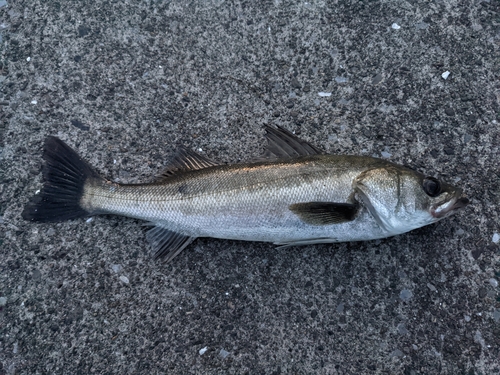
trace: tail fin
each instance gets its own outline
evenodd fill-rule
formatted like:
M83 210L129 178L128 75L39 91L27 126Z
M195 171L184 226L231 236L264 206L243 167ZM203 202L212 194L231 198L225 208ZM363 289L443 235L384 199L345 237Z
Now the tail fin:
M77 153L57 137L50 136L45 140L43 157L46 163L43 168L44 185L39 194L35 195L25 208L21 216L26 220L41 222L56 222L86 216L90 214L80 204L80 200L83 194L85 182L89 179L102 179L84 160L79 157Z

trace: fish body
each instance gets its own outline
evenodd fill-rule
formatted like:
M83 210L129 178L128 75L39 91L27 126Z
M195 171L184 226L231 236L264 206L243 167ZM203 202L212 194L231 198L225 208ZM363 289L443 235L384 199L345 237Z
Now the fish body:
M220 165L190 150L182 149L157 181L147 184L125 185L103 179L70 148L57 138L51 137L46 141L44 153L47 164L44 175L45 184L39 196L27 206L23 214L26 219L37 221L58 221L70 218L104 213L122 215L148 221L153 227L146 235L157 255L169 261L197 237L209 237L239 240L272 242L282 246L369 240L393 236L437 221L463 207L468 203L461 190L402 166L372 157L327 154L283 129L267 127L268 145L265 156L260 161L230 165Z

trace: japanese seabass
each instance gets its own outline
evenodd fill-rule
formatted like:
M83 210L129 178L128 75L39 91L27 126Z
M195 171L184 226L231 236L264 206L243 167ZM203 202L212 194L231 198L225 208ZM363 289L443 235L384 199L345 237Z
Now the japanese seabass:
M111 182L101 177L65 143L56 137L47 137L44 148L44 186L26 207L22 215L27 221L52 222L99 214L115 214L146 220L153 226L146 234L156 257L170 261L197 237L209 237L253 241L266 241L285 246L369 240L397 235L435 222L466 206L469 200L463 197L460 189L402 166L380 159L362 156L329 155L282 128L266 127L267 148L265 154L258 161L231 165L221 165L187 149L180 149L167 168L155 182L135 185Z

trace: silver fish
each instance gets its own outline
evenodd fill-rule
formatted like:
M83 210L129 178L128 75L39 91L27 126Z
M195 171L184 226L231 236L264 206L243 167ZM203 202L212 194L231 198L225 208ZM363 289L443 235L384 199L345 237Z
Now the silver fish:
M44 148L44 186L26 207L22 215L27 221L52 222L99 214L117 214L148 221L153 227L146 235L156 257L170 261L197 237L209 237L251 241L264 241L283 246L370 240L396 235L433 223L450 215L468 204L460 189L405 167L380 159L362 156L330 155L282 128L266 127L267 149L261 160L243 164L221 165L191 150L181 149L156 182L144 184L121 184L104 179L68 146L56 137L47 137Z

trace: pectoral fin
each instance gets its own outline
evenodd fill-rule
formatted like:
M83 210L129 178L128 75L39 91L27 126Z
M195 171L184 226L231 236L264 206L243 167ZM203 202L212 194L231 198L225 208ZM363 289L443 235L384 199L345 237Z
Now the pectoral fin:
M189 237L179 233L171 231L162 227L156 226L146 233L146 237L152 249L155 259L163 259L163 263L168 263L195 239L195 237Z
M345 223L354 220L354 219L359 209L359 204L343 203L321 202L308 202L304 203L299 203L290 205L290 210L300 217L305 222L312 225L327 225Z

